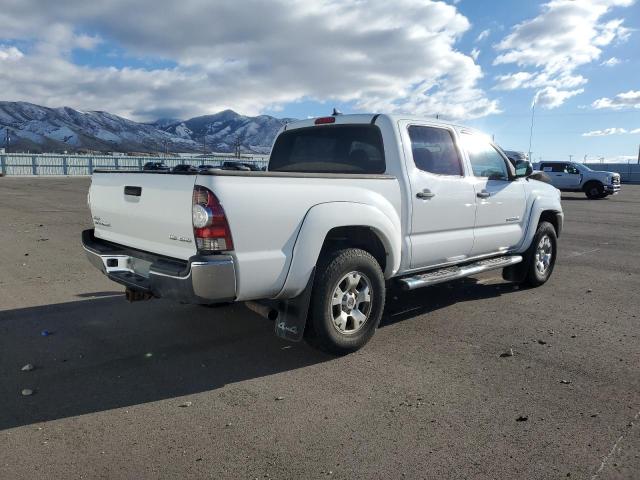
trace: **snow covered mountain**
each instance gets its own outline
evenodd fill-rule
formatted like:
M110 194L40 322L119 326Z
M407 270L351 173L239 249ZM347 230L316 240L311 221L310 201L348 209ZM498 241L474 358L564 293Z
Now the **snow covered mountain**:
M204 136L207 149L218 152L230 152L235 151L235 144L239 140L242 151L261 153L268 153L277 132L285 123L294 119L279 119L265 115L254 117L243 116L231 110L226 110L215 114L197 117L184 121L169 122L165 120L160 120L154 123L155 126L180 138L194 140L199 143L201 150Z
M278 119L270 116L246 117L229 110L214 114L183 121L176 119L162 119L150 124L140 123L102 111L79 111L68 107L54 108L44 107L25 102L0 102L0 147L5 147L5 137L7 128L11 139L9 145L10 151L23 151L42 152L90 150L98 151L147 152L202 152L204 136L207 152L235 152L235 144L239 139L242 152L268 153L276 133L289 119Z

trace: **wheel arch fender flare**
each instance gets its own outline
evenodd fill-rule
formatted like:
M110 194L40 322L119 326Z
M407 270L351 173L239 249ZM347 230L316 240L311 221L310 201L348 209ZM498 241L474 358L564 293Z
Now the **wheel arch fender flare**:
M564 217L560 203L546 196L539 195L534 199L526 226L522 241L516 250L519 253L525 252L529 248L534 237L539 223L542 216L547 212L554 214L556 219L556 233L559 237L563 226Z
M280 299L294 297L304 289L317 263L327 235L333 229L339 227L367 227L373 231L384 247L386 256L385 278L390 278L399 270L401 258L401 222L395 210L391 210L392 215L375 206L361 203L340 201L319 204L312 207L305 217L294 245L290 267L283 287L275 298Z

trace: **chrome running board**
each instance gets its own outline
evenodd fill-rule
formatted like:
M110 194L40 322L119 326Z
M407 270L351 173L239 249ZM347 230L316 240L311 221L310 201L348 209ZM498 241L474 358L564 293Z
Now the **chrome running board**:
M522 262L523 258L519 255L505 256L487 259L464 265L448 267L434 270L408 277L403 278L399 280L400 286L405 290L411 290L445 282L473 275L492 270L499 269L513 265Z

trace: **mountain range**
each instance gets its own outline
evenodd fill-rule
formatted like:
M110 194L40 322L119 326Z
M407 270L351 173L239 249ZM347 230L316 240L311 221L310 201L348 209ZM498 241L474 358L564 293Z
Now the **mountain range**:
M160 119L152 123L140 123L103 111L82 111L67 107L51 108L24 102L14 102L0 101L0 147L5 147L7 129L10 138L8 151L55 152L101 151L130 152L204 152L234 152L239 143L241 152L264 154L269 152L273 140L279 129L293 119L281 119L266 115L253 117L241 115L231 110L226 110L210 115L195 117L187 120L173 119Z

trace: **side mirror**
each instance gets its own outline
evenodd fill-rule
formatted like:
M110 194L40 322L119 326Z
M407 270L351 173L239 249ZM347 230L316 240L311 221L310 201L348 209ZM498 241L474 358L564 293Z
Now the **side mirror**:
M516 177L518 178L527 177L533 173L533 169L532 165L529 161L525 160L518 160L515 164Z

